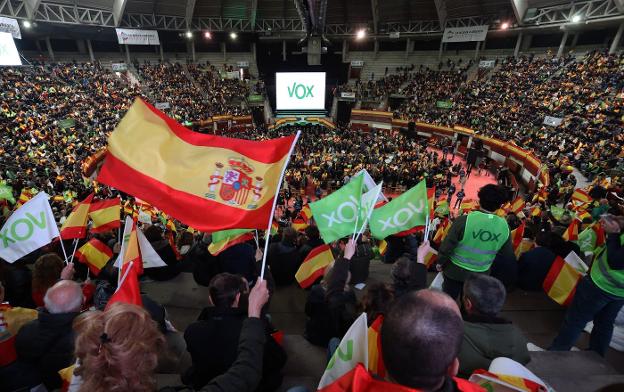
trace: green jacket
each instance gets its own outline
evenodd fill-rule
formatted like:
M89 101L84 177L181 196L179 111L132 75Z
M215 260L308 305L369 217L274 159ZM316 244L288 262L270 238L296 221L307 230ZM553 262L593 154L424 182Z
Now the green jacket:
M447 235L440 246L438 254L437 264L443 266L444 275L452 279L463 282L469 274L474 273L457 266L451 262L449 258L457 244L462 240L467 219L467 215L462 215L453 221L452 225ZM511 258L515 259L515 255L510 236L497 255L506 258ZM484 272L489 274L489 270Z
M530 357L527 347L527 340L519 328L504 319L484 316L466 316L471 321L464 321L464 337L459 356L459 375L467 377L476 369L488 369L492 360L498 357L506 357L514 360L524 365L530 361Z

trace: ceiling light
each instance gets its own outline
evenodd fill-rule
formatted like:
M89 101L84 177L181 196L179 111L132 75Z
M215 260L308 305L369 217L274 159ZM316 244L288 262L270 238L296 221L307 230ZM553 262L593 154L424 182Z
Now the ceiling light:
M191 31L187 31L185 34L186 38L192 39L191 38L193 37L193 33Z
M356 39L360 40L366 37L366 33L365 29L361 29L357 31L356 35Z
M26 20L24 21L23 22L23 26L27 29L28 29L32 27L32 23L30 21Z
M501 29L505 30L509 28L510 26L508 22L505 22L501 24Z
M578 14L572 16L571 21L574 23L580 22L581 20L581 16Z
M234 32L229 33L231 34L229 35L232 40L236 40L238 36L236 32L232 31Z
M211 33L209 31L205 31L207 32L204 32L204 38L209 39L211 39Z

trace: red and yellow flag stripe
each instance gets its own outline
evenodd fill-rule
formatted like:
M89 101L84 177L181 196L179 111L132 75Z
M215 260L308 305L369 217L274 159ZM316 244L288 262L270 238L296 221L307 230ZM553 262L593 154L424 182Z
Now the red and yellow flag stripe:
M334 258L331 249L326 243L311 250L308 255L302 263L295 275L296 280L302 288L310 287L317 279L323 275L326 267L334 261Z
M97 276L113 255L112 251L109 247L99 240L95 238L94 237L76 251L76 258L81 262L87 265L92 274Z
M100 233L119 228L121 224L120 218L121 206L121 201L119 197L113 199L109 199L91 203L89 211L89 215L93 223L91 228L91 232L96 233Z
M368 371L382 378L386 378L386 371L383 359L381 345L381 327L384 319L383 315L379 315L374 321L368 329Z
M92 193L74 207L72 211L63 224L60 231L61 238L65 240L68 239L83 238L86 236L89 211L94 194Z
M266 229L282 169L286 162L296 136L291 136L263 141L242 140L192 132L142 100L137 99L108 139L108 153L99 175L99 181L142 199L180 221L199 230L209 232L243 227Z
M569 264L561 257L557 256L550 269L543 283L543 289L549 297L558 303L565 306L570 304L575 292L576 287L583 275Z

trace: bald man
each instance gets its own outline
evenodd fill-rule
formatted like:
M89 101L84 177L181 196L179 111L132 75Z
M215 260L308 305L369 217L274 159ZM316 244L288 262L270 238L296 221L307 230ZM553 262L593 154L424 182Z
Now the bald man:
M384 320L381 333L382 352L387 372L394 383L416 389L434 392L443 391L483 391L480 387L467 381L456 378L459 367L458 356L463 337L463 324L459 308L454 300L443 292L432 290L421 290L401 296L393 305Z
M22 364L29 366L39 373L41 380L49 390L60 388L62 384L58 371L73 364L74 338L72 323L79 313L84 299L80 285L70 280L62 280L47 290L44 299L45 309L39 311L38 318L23 326L17 334L15 344L18 360Z

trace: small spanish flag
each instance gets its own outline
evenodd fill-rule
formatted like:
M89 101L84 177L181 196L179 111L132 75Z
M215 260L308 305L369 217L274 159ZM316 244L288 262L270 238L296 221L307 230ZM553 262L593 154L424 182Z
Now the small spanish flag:
M84 238L87 233L88 216L90 207L94 194L92 193L74 207L72 211L63 224L60 231L60 235L63 240L79 238Z
M311 250L308 255L302 263L295 275L296 280L302 288L310 287L317 279L323 275L326 267L334 261L334 258L331 249L326 243Z
M14 210L16 210L31 199L33 198L36 192L34 189L24 188L23 188L17 201L17 202L14 207Z
M580 188L576 188L578 189L575 189L572 195L571 200L576 204L584 204L588 203L592 201L592 199L588 192L585 190Z
M292 222L292 227L297 231L302 231L306 229L309 225L310 224L306 223L303 219L294 219Z
M543 283L543 289L549 297L558 303L565 306L569 305L574 295L577 284L584 275L559 256L557 256L552 265Z
M432 248L425 256L425 265L428 270L437 259L438 255L438 251Z
M511 231L510 235L514 252L515 253L519 247L523 237L526 225L525 222L521 222L523 223L515 229Z
M382 256L386 254L388 244L387 243L385 240L381 240L379 244L379 252L380 256Z
M235 245L246 242L254 238L254 236L251 229L233 229L229 230L225 230L212 233L212 243L208 246L208 250L212 255L216 256L225 250Z
M61 391L63 392L67 392L68 391L72 381L74 372L76 366L75 364L65 368L64 368L58 371L58 373L62 381Z
M467 200L469 201L462 202L460 205L460 210L462 213L466 213L470 212L479 208L479 203L475 200Z
M89 215L93 222L91 230L92 233L100 233L119 228L121 224L120 218L121 206L121 201L119 197L116 198L104 200L92 203L89 210Z
M271 225L270 235L273 236L278 234L279 229L279 225L274 220Z
M89 269L96 277L100 272L113 255L112 251L106 244L95 238L94 237L76 251L76 258L81 262L87 265Z
M433 242L437 244L439 244L443 241L451 227L451 223L447 218L440 223L433 238Z
M545 186L543 186L534 196L532 200L532 202L536 202L537 201L541 202L545 202L548 196L548 194L547 190Z
M523 238L520 243L518 247L516 248L514 253L515 253L516 258L519 259L521 255L531 250L535 247L535 242L532 240L525 238Z
M541 210L539 206L535 206L531 208L530 212L530 216L534 217L542 215L541 214Z
M138 276L143 273L143 262L139 245L137 231L136 222L130 220L126 217L126 227L124 231L123 258L122 256L121 277L117 289L111 297L106 305L106 309L116 302L122 302L142 306L142 301Z
M577 218L577 219L581 221L581 222L585 222L589 221L591 223L592 220L593 222L593 219L590 213L585 210L580 210L576 212Z
M566 241L577 241L578 237L580 222L578 219L573 219L572 221L562 236Z
M517 214L523 210L525 206L525 201L522 197L518 197L511 203L510 208L510 210L515 214Z
M303 208L300 213L301 217L306 221L304 222L309 222L312 217L312 212L309 206L309 204L306 204Z
M429 210L430 210L429 217L433 217L435 213L435 186L427 189L427 195Z
M368 329L368 368L369 372L383 379L386 377L386 371L382 356L381 341L381 327L384 319L383 315L379 315L374 321Z
M476 369L470 377L469 381L483 387L487 391L510 391L533 392L545 392L548 390L545 386L533 381L517 376L502 374L495 374L482 369Z

